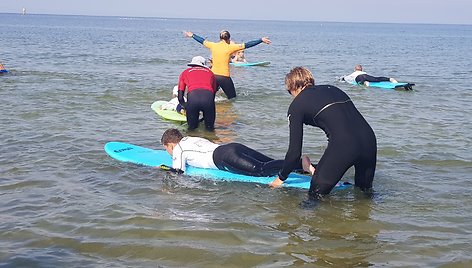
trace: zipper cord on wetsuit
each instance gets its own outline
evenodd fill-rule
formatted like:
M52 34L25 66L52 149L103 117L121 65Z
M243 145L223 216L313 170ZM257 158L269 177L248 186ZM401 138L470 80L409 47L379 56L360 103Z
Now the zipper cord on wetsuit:
M345 104L343 103L351 102L351 101L349 98L348 100L335 102L331 103L330 103L326 105L321 109L318 112L313 118L314 122L315 121L317 116L323 111L329 107L335 104Z

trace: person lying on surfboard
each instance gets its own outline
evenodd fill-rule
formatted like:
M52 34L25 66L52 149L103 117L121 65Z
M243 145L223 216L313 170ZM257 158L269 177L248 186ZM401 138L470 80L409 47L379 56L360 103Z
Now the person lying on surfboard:
M178 87L176 84L173 89L172 99L166 103L161 106L161 109L166 110L176 111L183 114L185 113L185 111L178 101ZM186 98L184 95L184 100L186 100Z
M231 63L247 63L247 60L245 58L244 50L240 50L238 51L237 51L232 54L231 55L230 60L231 58ZM230 44L234 44L236 43L232 40L231 39Z
M283 168L284 160L275 160L251 148L239 143L216 144L204 138L187 136L185 138L180 131L176 129L167 129L163 134L161 138L161 143L172 157L172 168L180 172L185 172L187 164L195 167L216 169L228 171L238 174L260 177L272 176L275 175ZM294 169L303 170L301 159ZM311 171L307 168L307 172Z
M356 84L362 85L369 86L369 82L383 82L385 81L393 83L398 83L396 79L392 78L384 77L376 77L369 75L365 72L364 73L362 65L358 64L354 67L354 72L349 75L341 77L341 81L345 81L352 84Z

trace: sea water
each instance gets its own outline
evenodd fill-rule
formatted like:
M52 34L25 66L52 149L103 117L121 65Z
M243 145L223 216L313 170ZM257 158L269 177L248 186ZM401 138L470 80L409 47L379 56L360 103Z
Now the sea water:
M471 192L472 168L471 65L472 25L391 24L179 19L0 14L0 59L11 72L0 76L0 152L0 267L281 267L285 266L328 267L376 266L387 267L468 267L472 265L472 209ZM317 84L332 84L344 90L374 129L378 139L378 159L373 196L367 197L354 187L334 192L321 203L306 204L307 192L294 189L271 189L265 185L216 181L175 175L153 169L115 161L104 153L103 146L107 141L122 141L162 150L159 140L164 130L175 126L185 132L185 125L162 120L149 108L155 100L168 100L181 72L194 55L210 56L209 51L197 42L182 35L186 29L215 42L221 29L228 29L237 43L268 36L272 45L261 44L246 51L248 61L271 61L269 67L231 68L238 96L235 100L218 102L216 130L213 134L200 130L190 134L206 137L216 142L240 142L275 158L284 158L288 144L287 108L291 100L284 87L284 76L293 66L305 66L313 72ZM368 73L417 84L411 92L358 87L338 82L338 77L351 73L355 64L362 64ZM320 129L305 127L303 152L317 162L326 147L326 137ZM353 182L354 171L350 168L342 180Z

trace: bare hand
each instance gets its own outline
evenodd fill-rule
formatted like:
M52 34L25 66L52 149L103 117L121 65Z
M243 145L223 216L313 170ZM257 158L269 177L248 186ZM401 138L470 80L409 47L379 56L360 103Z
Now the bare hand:
M271 42L271 40L267 37L263 37L261 38L263 43L268 44L272 43Z
M189 31L185 31L183 32L185 37L190 37L190 39L193 35L193 33Z
M270 187L273 188L278 188L282 186L283 182L283 181L278 178L280 177L278 177L275 179L270 183L269 184Z

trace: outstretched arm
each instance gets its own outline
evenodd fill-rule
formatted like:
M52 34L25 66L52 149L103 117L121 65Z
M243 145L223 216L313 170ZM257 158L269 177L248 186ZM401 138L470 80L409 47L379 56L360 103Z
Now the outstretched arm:
M184 31L184 36L187 37L192 38L198 42L202 44L205 40L205 39L193 33L188 31Z
M244 43L244 47L247 48L249 48L257 45L261 43L270 44L271 42L269 38L268 37L265 37L255 40Z

